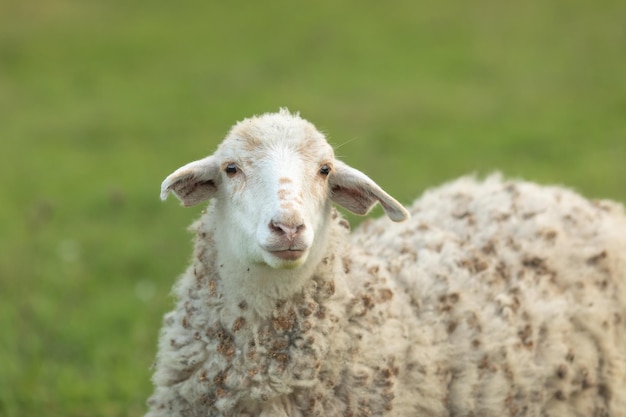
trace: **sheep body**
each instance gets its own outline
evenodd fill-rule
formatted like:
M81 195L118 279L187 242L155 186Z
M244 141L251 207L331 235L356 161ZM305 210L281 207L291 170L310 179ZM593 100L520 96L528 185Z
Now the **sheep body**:
M626 416L626 258L626 224L622 206L606 201L590 202L561 187L541 187L527 182L507 181L496 175L483 182L464 178L427 193L411 207L412 220L407 224L395 224L382 220L366 224L353 234L354 245L368 250L368 257L384 259L386 281L393 280L400 291L407 294L411 305L409 329L418 333L425 346L434 350L435 362L411 358L423 351L422 344L412 345L403 365L430 363L431 371L422 375L414 374L406 387L438 386L437 395L443 407L424 410L424 415L549 416Z
M598 416L626 417L626 218L620 205L607 201L591 202L566 189L505 180L496 174L481 182L470 176L428 191L410 207L411 221L395 224L386 219L367 221L349 235L347 223L335 210L330 213L323 255L303 284L289 296L279 295L270 313L261 312L245 299L234 301L227 296L229 291L215 238L219 220L215 199L191 229L196 234L193 261L174 288L176 308L164 318L154 378L155 392L149 401L149 416ZM246 279L254 289L263 287L252 274Z

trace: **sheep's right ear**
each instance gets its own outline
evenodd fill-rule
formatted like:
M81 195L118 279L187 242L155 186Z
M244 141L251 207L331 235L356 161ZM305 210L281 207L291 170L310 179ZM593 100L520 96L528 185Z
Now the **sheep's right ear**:
M217 190L217 181L219 177L219 165L213 155L201 160L195 161L185 165L175 171L164 180L161 186L161 199L165 200L171 191L185 206L192 206L211 198L214 196Z

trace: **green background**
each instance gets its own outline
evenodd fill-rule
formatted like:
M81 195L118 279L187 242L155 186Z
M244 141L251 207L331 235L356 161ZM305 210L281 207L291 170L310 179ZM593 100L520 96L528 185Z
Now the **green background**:
M486 174L494 170L540 182L566 184L591 197L626 201L626 4L623 0L429 1L279 1L275 2L127 0L0 1L0 355L0 416L140 416L145 409L144 403L151 390L149 379L161 317L173 304L168 291L190 256L190 237L184 230L202 208L182 209L173 201L158 201L159 182L176 167L210 153L236 120L285 106L314 122L338 148L337 155L368 174L402 202L408 203L427 188L471 171Z

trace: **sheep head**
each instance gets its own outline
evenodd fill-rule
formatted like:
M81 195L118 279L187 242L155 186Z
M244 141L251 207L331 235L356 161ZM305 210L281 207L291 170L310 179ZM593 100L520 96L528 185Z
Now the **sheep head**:
M365 215L378 202L393 221L403 221L409 217L407 210L363 173L336 159L333 150L324 137L311 123L283 109L278 113L267 114L243 120L235 125L213 155L183 166L167 177L162 184L161 198L165 200L171 191L188 207L209 199L215 199L215 210L219 219L215 232L241 262L249 264L263 264L276 269L293 269L305 264L316 247L324 247L323 237L328 224L332 201L356 214Z

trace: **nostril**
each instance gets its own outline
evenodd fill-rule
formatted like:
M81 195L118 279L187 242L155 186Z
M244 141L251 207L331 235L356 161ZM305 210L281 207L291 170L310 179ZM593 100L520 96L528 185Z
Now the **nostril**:
M275 233L279 234L283 234L285 233L283 227L278 223L273 222L275 221L271 221L269 225L270 230Z
M300 234L305 227L305 226L303 223L292 228L290 236L294 236L294 237Z

